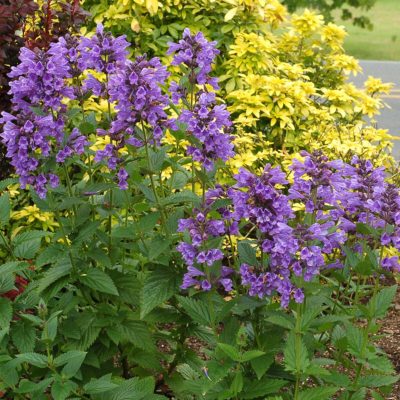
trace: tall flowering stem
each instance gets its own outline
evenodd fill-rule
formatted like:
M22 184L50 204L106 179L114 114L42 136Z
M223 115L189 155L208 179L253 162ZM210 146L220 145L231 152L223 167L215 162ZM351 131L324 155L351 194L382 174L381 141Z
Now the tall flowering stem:
M216 56L220 53L216 48L216 42L208 42L202 33L192 34L189 29L185 29L181 40L177 43L170 43L168 54L174 54L172 65L181 66L186 74L179 84L173 81L170 87L172 95L172 101L176 104L182 103L186 107L178 117L178 121L187 127L188 137L190 144L187 148L187 155L202 166L203 176L213 170L217 161L227 162L234 154L231 132L232 128L232 123L225 105L217 104L216 95L214 91L219 89L217 79L209 76ZM195 166L193 162L192 166L193 182L194 180ZM203 192L206 190L206 182L202 181Z

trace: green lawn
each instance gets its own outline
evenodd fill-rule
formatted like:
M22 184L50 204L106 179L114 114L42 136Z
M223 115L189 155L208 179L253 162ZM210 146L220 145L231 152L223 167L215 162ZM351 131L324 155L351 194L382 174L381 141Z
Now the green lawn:
M395 60L400 61L400 0L377 0L376 4L366 15L370 18L374 25L374 29L371 31L355 27L347 22L343 22L338 18L335 23L343 25L347 28L349 35L346 39L345 44L346 51L350 54L360 59L381 60Z

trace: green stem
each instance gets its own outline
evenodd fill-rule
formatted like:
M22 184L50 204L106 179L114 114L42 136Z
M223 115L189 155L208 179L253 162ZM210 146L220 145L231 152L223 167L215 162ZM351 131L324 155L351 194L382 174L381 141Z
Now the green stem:
M301 365L301 359L302 337L301 330L302 320L302 316L303 304L297 304L296 313L295 339L295 346L296 368L296 379L294 395L294 400L298 400L299 396L301 380L301 373L300 369Z
M63 166L64 170L67 187L69 197L72 198L73 196L72 186L68 171L68 169L65 163L64 164ZM75 203L73 206L74 217L73 221L73 225L75 225L76 221L77 213L77 209Z
M111 254L112 248L112 234L111 236L112 230L112 215L113 197L113 191L111 188L110 193L109 209L108 222L108 250L109 254Z
M170 236L170 235L166 222L167 219L165 215L165 211L160 202L155 183L152 171L151 170L149 151L147 138L145 132L144 126L142 126L143 133L145 138L144 142L145 144L145 150L148 166L149 172L149 176L152 190L157 206L158 210L160 211L161 221L165 232L168 237Z

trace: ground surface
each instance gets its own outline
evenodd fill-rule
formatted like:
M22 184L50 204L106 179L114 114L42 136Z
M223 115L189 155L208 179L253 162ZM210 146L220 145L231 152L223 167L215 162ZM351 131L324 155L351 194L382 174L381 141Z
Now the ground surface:
M398 291L395 302L395 305L388 314L382 325L381 332L384 336L384 338L380 340L379 344L382 349L387 353L393 364L396 370L397 374L400 374L400 291ZM400 381L394 387L392 394L388 396L386 400L400 400Z
M346 21L345 22L335 19L337 24L345 26L349 34L345 42L346 51L350 54L360 59L375 60L400 60L400 0L376 0L375 6L370 10L362 13L358 10L354 11L355 16L362 14L368 16L374 25L374 29L371 31L357 27Z

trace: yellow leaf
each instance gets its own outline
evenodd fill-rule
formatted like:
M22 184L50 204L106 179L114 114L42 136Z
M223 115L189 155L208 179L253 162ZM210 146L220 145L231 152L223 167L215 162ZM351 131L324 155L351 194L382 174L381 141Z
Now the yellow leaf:
M146 0L146 7L150 14L153 15L157 13L158 9L158 0Z
M234 7L225 14L224 21L227 22L233 19L235 16L238 10L238 7Z
M137 19L135 18L133 18L131 22L131 27L132 31L136 32L137 34L140 30L140 25Z

